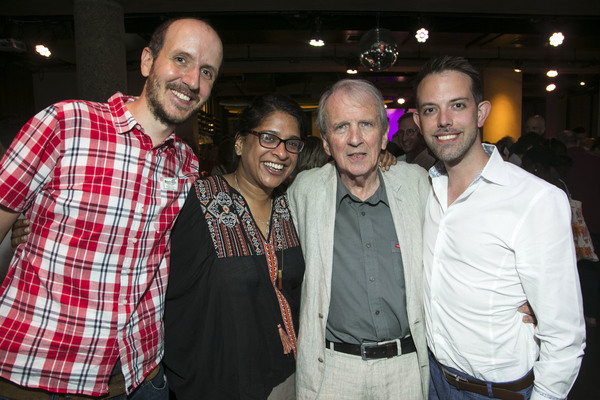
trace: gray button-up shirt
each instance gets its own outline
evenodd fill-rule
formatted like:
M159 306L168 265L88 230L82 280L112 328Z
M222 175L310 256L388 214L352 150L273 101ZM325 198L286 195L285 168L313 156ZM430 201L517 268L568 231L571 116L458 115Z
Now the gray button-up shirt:
M326 338L331 341L359 344L363 341L380 341L404 337L410 334L406 308L404 275L400 249L389 206L385 188L379 171L381 185L373 195L364 202L352 195L342 182L338 174L337 195L330 310L327 325Z

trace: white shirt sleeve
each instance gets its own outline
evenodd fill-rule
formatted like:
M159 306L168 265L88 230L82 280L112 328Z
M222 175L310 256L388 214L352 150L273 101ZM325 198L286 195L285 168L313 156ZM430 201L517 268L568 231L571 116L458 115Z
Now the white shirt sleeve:
M516 268L521 280L525 294L539 321L534 333L540 344L539 360L534 363L534 390L531 399L565 399L569 392L578 374L585 348L585 324L583 314L582 298L576 262L571 226L571 212L569 202L561 190L542 190L527 206L519 225L515 227ZM544 224L542 229L534 224Z

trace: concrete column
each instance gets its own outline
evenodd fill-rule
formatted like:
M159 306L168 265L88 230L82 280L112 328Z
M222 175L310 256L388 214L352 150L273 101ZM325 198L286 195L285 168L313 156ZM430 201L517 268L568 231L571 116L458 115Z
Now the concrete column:
M122 4L116 0L74 0L74 20L76 51L78 95L81 99L104 102L117 91L127 93L126 51L125 46L124 13Z
M521 132L522 106L522 74L514 72L511 68L486 68L483 73L484 95L484 99L489 100L492 105L492 109L484 126L483 133L483 140L494 143L506 136L510 136L517 140L520 136Z

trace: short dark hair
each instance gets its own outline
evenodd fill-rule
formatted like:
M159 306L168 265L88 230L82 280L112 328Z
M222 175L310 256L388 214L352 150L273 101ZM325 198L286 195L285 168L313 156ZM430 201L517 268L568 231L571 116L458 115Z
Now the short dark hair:
M420 84L428 75L441 73L445 71L457 71L465 74L471 79L471 92L477 105L483 101L483 87L479 72L470 64L468 60L463 57L446 55L431 59L422 67L415 80L415 97L417 100L417 108L419 107L418 96L418 88Z
M252 130L261 124L265 118L277 111L281 111L288 114L296 119L298 123L298 127L302 138L306 138L306 126L305 117L301 108L297 102L289 96L279 93L268 93L254 98L250 105L244 109L240 115L239 122L239 134Z
M187 16L181 16L183 17L172 18L161 23L155 30L152 34L149 42L147 47L149 48L153 58L155 59L163 48L166 35L166 33L171 25L175 22L185 19L189 19L196 20L202 22L213 28L206 20L200 18Z
M413 118L414 112L406 112L399 117L398 121L398 125L403 121L407 119L413 120Z

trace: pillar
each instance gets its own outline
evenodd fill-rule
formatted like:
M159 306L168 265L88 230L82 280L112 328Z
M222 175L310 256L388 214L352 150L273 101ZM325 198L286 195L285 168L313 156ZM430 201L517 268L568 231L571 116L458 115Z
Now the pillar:
M104 102L117 91L127 93L127 76L124 21L124 13L122 4L116 0L74 0L74 19L77 71L77 80L78 94L81 99Z
M506 136L510 136L517 140L520 136L521 132L522 106L522 75L509 68L486 68L483 73L484 95L484 99L489 100L492 105L492 110L485 123L483 131L483 140L492 143L494 143Z

